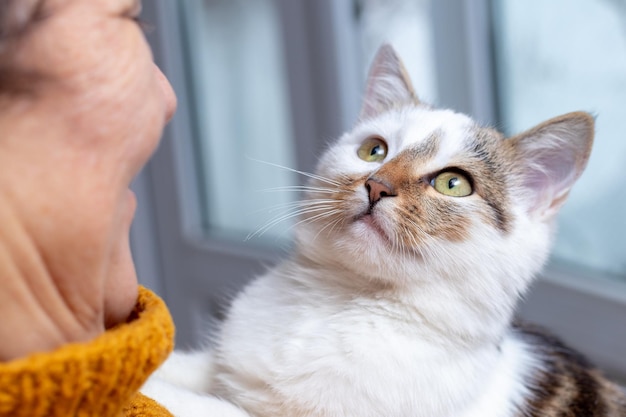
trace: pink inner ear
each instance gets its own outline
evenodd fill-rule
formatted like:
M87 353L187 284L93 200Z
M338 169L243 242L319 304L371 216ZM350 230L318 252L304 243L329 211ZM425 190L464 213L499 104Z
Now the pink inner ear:
M538 211L543 212L549 209L558 209L564 201L563 199L567 194L580 174L579 170L577 169L575 156L568 149L550 149L545 151L541 155L537 155L529 165L524 175L524 179L525 187L532 191L533 199L530 210L534 212Z
M394 107L394 105L409 103L413 101L412 96L407 89L406 85L400 78L387 74L381 72L380 74L372 74L366 93L360 115L361 119L364 119L375 116Z
M564 203L571 188L582 173L586 165L593 140L594 119L588 113L574 112L550 120L513 139L522 163L522 182L525 196L530 200L529 211L544 218L552 217Z

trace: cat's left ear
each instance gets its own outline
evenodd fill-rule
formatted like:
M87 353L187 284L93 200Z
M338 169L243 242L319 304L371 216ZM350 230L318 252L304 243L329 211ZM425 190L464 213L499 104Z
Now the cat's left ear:
M407 72L402 62L391 45L385 43L378 50L370 69L366 84L366 88L360 115L361 120L376 116L381 113L404 104L419 103Z
M574 112L554 118L543 123L530 130L510 139L515 150L516 161L523 191L523 197L527 201L529 212L545 220L552 219L566 200L570 190L585 168L590 155L594 134L594 119L590 114L583 112Z

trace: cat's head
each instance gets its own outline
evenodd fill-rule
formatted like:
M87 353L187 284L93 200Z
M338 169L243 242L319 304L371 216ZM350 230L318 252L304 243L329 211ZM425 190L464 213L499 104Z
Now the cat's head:
M496 130L478 125L467 116L447 110L434 109L417 99L402 64L390 46L382 46L371 68L359 121L325 152L315 173L323 178L313 180L306 198L312 208L298 227L297 235L304 253L313 260L339 265L373 281L384 281L392 285L409 285L434 279L461 280L478 280L473 285L510 287L506 292L521 293L545 261L549 250L554 218L587 163L593 139L594 120L589 114L581 112L567 114L550 120L514 137L506 138Z

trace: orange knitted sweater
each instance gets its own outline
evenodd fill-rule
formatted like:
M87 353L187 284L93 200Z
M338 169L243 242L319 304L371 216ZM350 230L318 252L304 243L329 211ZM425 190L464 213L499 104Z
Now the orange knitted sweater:
M172 417L170 413L154 401L137 392L148 377L165 359L172 350L174 329L171 317L163 301L145 288L141 288L139 298L133 314L127 323L115 327L91 342L64 346L53 352L37 354L21 359L0 364L0 417L68 417L72 416L127 417Z

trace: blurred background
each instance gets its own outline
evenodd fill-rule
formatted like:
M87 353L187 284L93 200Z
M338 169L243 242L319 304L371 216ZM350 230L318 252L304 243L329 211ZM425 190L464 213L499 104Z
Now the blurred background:
M597 136L590 163L562 212L553 260L520 309L523 318L547 325L615 377L626 380L626 0L145 0L143 18L156 27L148 36L158 64L170 79L179 97L179 108L156 155L134 184L140 205L130 238L141 282L165 297L177 324L177 343L180 348L196 346L210 330L211 318L219 318L228 302L246 282L288 253L293 220L262 228L283 212L280 208L299 197L289 186L302 184L303 177L280 166L311 172L325 146L355 123L368 66L377 48L385 41L393 45L404 60L421 100L465 113L508 134L519 133L547 119L569 111L586 110L597 116Z

